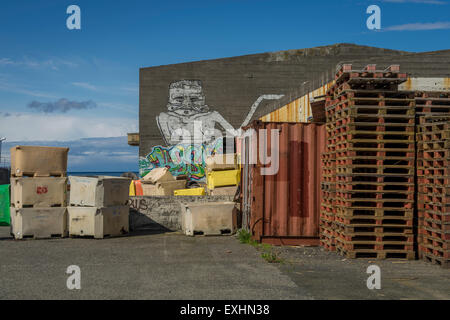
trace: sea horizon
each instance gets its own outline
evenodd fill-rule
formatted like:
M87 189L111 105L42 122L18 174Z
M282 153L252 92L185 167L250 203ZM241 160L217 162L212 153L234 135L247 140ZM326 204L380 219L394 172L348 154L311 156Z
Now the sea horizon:
M139 178L139 172L137 171L68 171L67 173L68 177L69 175L76 176L98 176L102 175L111 176L121 176L123 173L128 172L132 172L136 174Z

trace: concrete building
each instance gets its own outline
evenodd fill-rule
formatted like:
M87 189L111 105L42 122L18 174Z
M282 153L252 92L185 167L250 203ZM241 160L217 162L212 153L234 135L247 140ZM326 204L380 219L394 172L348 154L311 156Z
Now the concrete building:
M201 166L182 163L174 164L170 159L183 157L187 154L195 156L202 152L221 152L223 145L215 140L219 133L232 135L241 127L256 119L275 121L306 121L312 117L310 102L317 96L323 95L327 85L332 79L337 63L350 63L363 66L370 63L386 66L400 63L402 72L407 72L414 79L410 81L410 86L426 85L432 82L449 87L450 67L450 50L434 52L415 53L349 44L337 44L322 47L266 53L219 59L145 68L140 68L139 134L129 134L129 144L139 145L140 167L141 174L145 173L153 167L169 165L173 174L187 174L198 179L202 178ZM184 143L187 136L191 138L194 148ZM307 96L304 103L299 102ZM289 104L295 106L288 109ZM285 115L280 118L280 112ZM429 81L422 80L427 77Z

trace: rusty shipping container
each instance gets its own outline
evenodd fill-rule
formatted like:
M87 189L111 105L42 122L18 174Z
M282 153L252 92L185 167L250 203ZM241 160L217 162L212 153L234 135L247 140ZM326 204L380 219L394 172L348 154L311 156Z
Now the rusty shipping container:
M321 167L320 154L325 151L326 135L325 125L313 123L281 123L256 121L244 128L245 132L240 142L241 147L242 175L241 183L242 201L241 207L243 215L243 227L251 232L252 238L258 241L279 245L319 245L319 227L321 195L320 189L321 173ZM277 173L272 175L263 175L261 169L269 166L267 157L271 157L270 151L273 143L270 132L274 129L279 131L279 167ZM267 129L266 138L260 136L261 129Z

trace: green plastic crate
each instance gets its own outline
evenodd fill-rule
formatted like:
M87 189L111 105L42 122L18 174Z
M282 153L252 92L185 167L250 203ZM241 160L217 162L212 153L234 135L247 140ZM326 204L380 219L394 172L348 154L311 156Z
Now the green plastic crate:
M8 184L6 185L0 185L0 226L9 226L10 224L10 185Z

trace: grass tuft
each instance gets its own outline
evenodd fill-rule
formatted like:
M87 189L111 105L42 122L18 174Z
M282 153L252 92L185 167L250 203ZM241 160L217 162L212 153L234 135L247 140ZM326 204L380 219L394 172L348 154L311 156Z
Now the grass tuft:
M273 248L273 246L269 244L260 244L256 241L251 239L251 234L247 231L243 229L240 229L237 233L238 238L241 243L245 244L249 244L255 247L258 251L262 251L261 253L261 257L269 263L283 263L283 259L280 258Z

